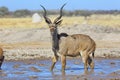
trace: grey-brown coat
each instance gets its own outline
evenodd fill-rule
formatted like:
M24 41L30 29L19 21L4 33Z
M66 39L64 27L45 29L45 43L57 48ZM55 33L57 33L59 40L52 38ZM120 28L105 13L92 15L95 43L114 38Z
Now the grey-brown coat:
M0 70L2 65L2 64L4 60L3 50L4 49L0 48Z
M53 59L52 62L51 71L52 71L55 65L58 60L59 55L60 56L62 65L62 71L66 70L65 69L66 63L66 56L70 56L73 57L78 56L82 56L82 59L84 63L84 67L86 71L88 67L88 64L91 68L92 70L94 67L94 63L93 59L94 57L94 53L96 46L95 41L87 35L81 34L67 35L69 34L65 33L58 34L58 30L57 27L61 24L62 20L61 21L62 14L62 10L65 5L65 4L61 7L60 12L60 16L57 17L54 21L53 23L47 16L46 18L46 9L42 6L41 6L44 10L44 14L43 16L50 29L50 31L52 39L52 49L54 53Z

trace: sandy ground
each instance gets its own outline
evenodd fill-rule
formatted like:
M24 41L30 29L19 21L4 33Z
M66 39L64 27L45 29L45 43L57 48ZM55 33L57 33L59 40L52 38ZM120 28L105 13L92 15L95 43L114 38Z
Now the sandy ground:
M1 29L0 32L0 43L1 47L3 47L6 58L5 56L5 59L8 60L14 59L12 60L19 59L23 59L38 58L42 56L47 57L51 57L53 56L53 52L51 50L51 38L50 33L48 28L39 28L25 29L20 29L16 28L12 29ZM101 26L90 26L82 24L83 25L77 25L77 24L72 26L66 27L64 26L59 28L59 33L64 32L68 33L69 35L74 34L84 34L88 35L94 39L97 45L97 48L95 54L96 57L120 57L120 28L103 27Z

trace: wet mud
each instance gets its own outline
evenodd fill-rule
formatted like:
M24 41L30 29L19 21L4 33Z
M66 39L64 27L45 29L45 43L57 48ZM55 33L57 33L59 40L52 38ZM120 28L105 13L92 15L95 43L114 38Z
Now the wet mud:
M120 80L120 59L118 58L104 59L106 58L96 58L95 61L95 67L94 71L89 69L88 72L85 72L84 70L84 66L81 60L82 59L76 58L78 59L74 58L75 59L67 59L67 64L65 73L61 72L61 64L60 59L55 66L54 70L52 73L49 69L51 65L51 59L47 59L27 60L21 60L13 61L15 60L4 61L3 65L2 66L2 70L0 70L0 80Z

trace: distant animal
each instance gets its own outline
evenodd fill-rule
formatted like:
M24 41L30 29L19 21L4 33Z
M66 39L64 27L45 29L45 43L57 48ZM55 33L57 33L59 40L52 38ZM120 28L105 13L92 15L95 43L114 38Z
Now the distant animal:
M3 51L2 47L1 49L0 47L0 70L2 65L2 64L4 60Z
M52 49L54 53L54 55L52 61L52 65L50 69L52 71L55 65L58 60L59 56L61 59L62 67L62 71L65 71L66 61L66 56L76 57L77 56L81 56L82 58L82 60L84 64L84 69L87 70L88 70L88 67L89 65L92 70L94 67L94 61L93 61L95 49L96 49L96 44L94 40L90 37L87 35L81 34L77 34L69 35L66 33L64 33L58 34L58 27L61 23L62 21L61 16L62 18L62 13L63 7L67 4L65 4L61 7L60 12L60 16L57 17L54 21L53 23L46 15L46 13L47 13L45 8L41 5L42 9L43 7L44 12L43 16L45 20L46 23L48 24L50 31L52 39Z

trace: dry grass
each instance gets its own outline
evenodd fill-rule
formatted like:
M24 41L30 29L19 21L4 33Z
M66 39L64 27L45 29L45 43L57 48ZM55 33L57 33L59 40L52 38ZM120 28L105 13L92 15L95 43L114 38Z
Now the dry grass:
M120 15L114 16L116 15L92 15L88 21L88 24L93 25L97 25L111 27L120 27L120 21L119 23L120 19Z
M42 22L39 24L34 24L32 23L32 19L30 18L1 18L0 21L0 28L27 28L36 27L40 27L40 26L45 24Z
M89 17L88 18L86 21L84 17L77 16L76 18L76 16L72 17L65 17L64 15L63 20L63 21L62 25L64 26L69 25L82 24L97 25L101 26L114 27L120 27L120 21L119 23L120 19L120 15L115 16L113 15L93 15ZM43 27L47 27L47 25L44 21L44 19L42 22L35 24L36 23L32 23L32 18L1 18L0 21L0 28L38 28L36 27L40 28ZM53 21L56 17L57 16L49 16L52 20Z

